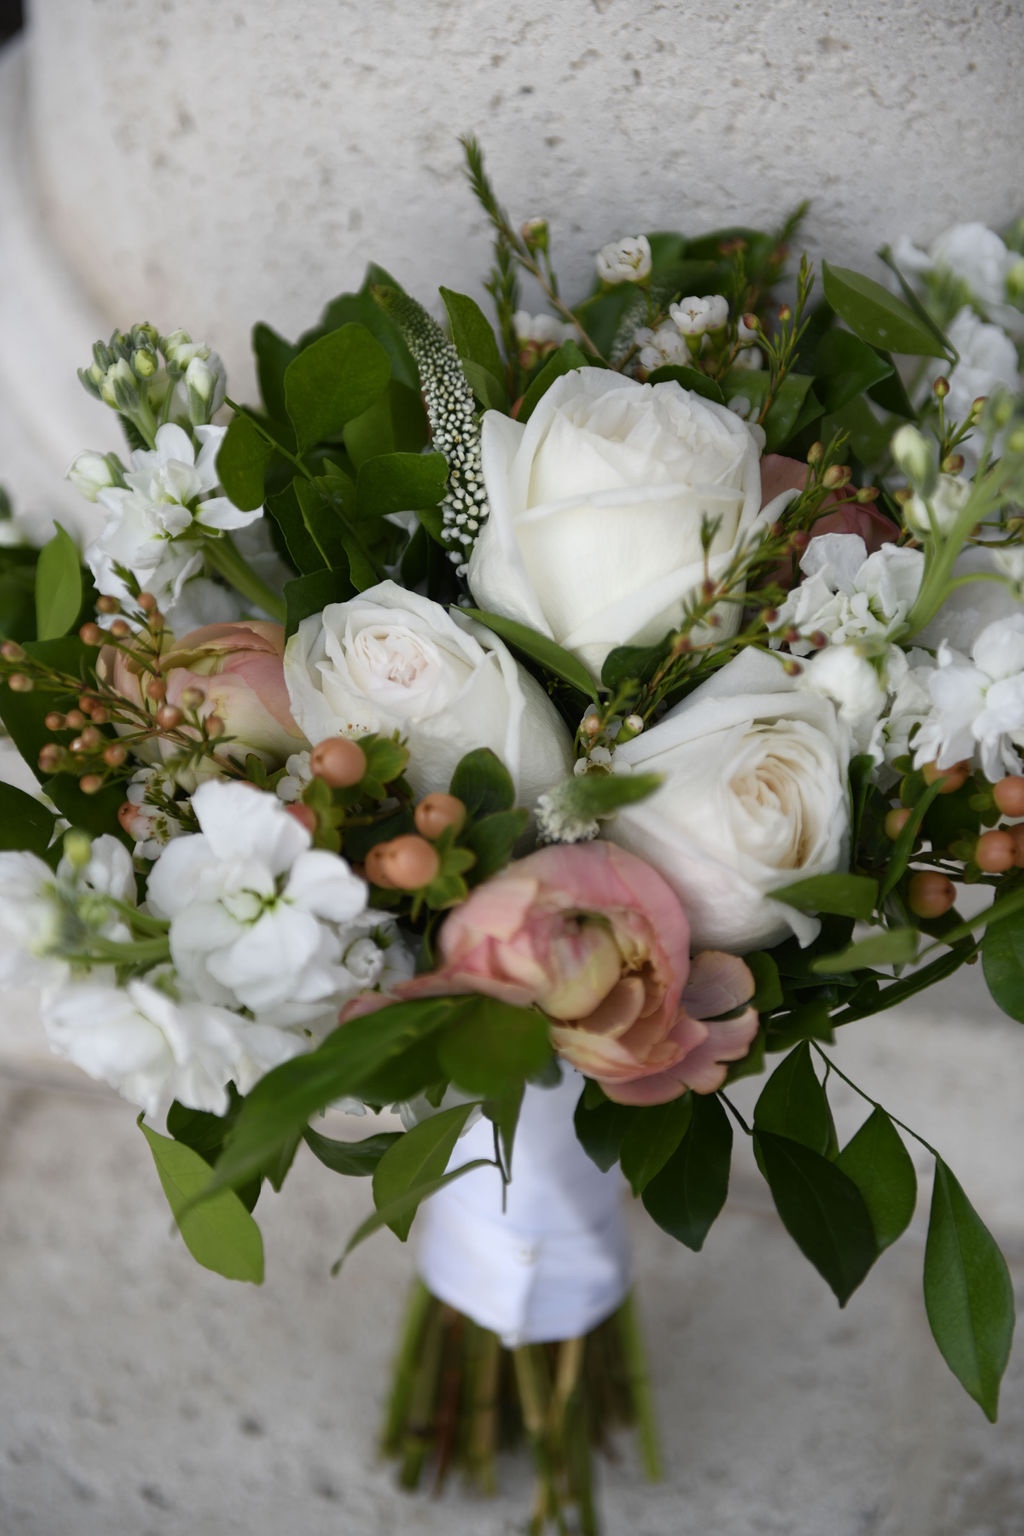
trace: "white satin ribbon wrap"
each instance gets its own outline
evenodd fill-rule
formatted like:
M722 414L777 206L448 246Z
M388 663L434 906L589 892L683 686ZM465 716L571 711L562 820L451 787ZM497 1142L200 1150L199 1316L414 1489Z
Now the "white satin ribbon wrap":
M422 1206L418 1215L418 1268L425 1285L438 1298L500 1336L506 1346L563 1340L586 1333L617 1309L629 1288L629 1254L624 1215L624 1184L617 1167L605 1174L589 1158L574 1135L573 1112L583 1084L579 1074L567 1070L557 1088L526 1088L514 1144L511 1179L503 1212L500 1174L493 1168L476 1169L444 1188ZM462 1137L448 1166L455 1167L480 1157L493 1158L493 1126L482 1119Z

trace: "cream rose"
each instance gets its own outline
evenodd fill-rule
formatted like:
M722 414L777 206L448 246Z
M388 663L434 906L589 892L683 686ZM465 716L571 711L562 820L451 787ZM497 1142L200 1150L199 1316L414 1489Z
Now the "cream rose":
M572 753L569 733L540 686L515 661L497 637L467 618L387 581L303 621L285 649L285 675L294 717L313 744L335 735L354 737L374 732L400 732L411 753L407 776L417 794L447 789L454 766L464 754L478 747L491 747L515 780L520 803L527 804L571 771Z
M709 565L711 576L721 573L761 510L760 449L755 433L731 411L671 383L648 385L599 368L584 368L563 376L547 391L525 425L496 412L487 412L482 425L482 469L491 511L469 561L468 583L479 606L527 624L576 653L597 676L610 649L627 643L654 643L680 621L685 603L705 579L701 521L718 519ZM721 613L723 636L737 617L731 604Z
M769 897L767 893L789 883L845 868L849 820L847 777L851 738L830 700L796 688L776 658L747 651L736 658L650 729L616 751L616 764L664 775L663 786L643 802L623 809L605 826L604 835L651 863L675 890L689 919L694 948L718 948L743 953L780 942L792 932L805 945L818 931L817 920Z

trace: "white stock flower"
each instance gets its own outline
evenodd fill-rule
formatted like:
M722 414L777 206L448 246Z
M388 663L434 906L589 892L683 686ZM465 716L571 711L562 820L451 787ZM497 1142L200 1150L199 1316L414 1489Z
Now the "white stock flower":
M131 858L118 839L105 834L92 842L84 867L62 858L55 873L41 858L24 850L0 852L0 983L8 985L46 985L64 980L71 971L71 959L95 938L118 942L129 938L128 929L109 899L129 905L135 904L135 886Z
M971 493L971 483L956 475L943 473L938 476L933 492L926 497L916 490L902 507L905 524L915 533L939 538L951 532Z
M287 644L284 664L293 717L314 745L329 737L399 732L410 749L407 777L417 794L447 789L456 764L469 750L488 746L501 759L516 784L519 801L525 805L571 770L570 736L543 690L515 661L497 636L461 615L388 581L304 620Z
M108 456L91 450L86 450L77 455L66 472L66 477L88 501L95 503L100 492L116 485L117 481Z
M642 282L649 276L652 269L652 254L648 239L642 235L624 238L606 244L598 253L595 260L598 277L604 282L614 286L626 282L637 283Z
M948 338L959 354L959 361L949 370L945 364L935 364L928 372L929 381L942 372L948 377L950 389L944 405L947 419L962 422L970 415L974 400L1004 389L1015 391L1020 388L1020 377L1016 347L1000 326L982 321L969 307L959 311L948 328ZM977 434L975 430L959 446L969 461L977 454Z
M790 643L792 653L803 656L817 648L809 638L817 631L833 646L859 640L880 649L903 625L917 596L924 569L923 553L887 543L868 557L864 540L857 534L827 533L812 539L800 561L804 580L788 594L772 627L776 640L792 627L804 638Z
M912 739L931 709L929 681L935 669L935 659L925 650L914 647L905 652L898 646L891 646L886 662L886 674L889 697L884 713L876 726L867 749L877 762L885 761L890 764L911 752Z
M869 751L875 728L886 702L886 691L881 684L876 667L860 653L855 644L833 644L820 651L805 664L797 679L798 688L829 698L835 706L839 718L850 730L854 751L861 752Z
M84 554L100 592L123 600L129 597L129 588L117 568L129 570L143 590L151 591L166 614L177 601L186 582L198 573L202 564L202 539L207 535L243 528L261 516L261 510L242 512L226 497L211 494L217 486L216 459L226 429L202 425L194 429L202 447L197 455L189 434L181 427L171 423L158 428L154 450L137 450L132 456L132 468L125 475L125 486L100 489L97 500L109 514L105 528Z
M468 572L469 587L480 606L528 625L577 654L596 676L613 646L659 641L679 620L706 577L701 525L717 520L707 562L710 578L720 576L759 522L761 491L758 439L732 412L671 382L647 385L606 370L584 367L562 377L545 393L525 425L493 411L485 414L482 427L482 466L491 512L474 545ZM727 636L740 618L735 605L724 605L719 635Z
M728 301L721 295L711 295L706 297L690 296L670 305L669 313L673 322L683 336L698 336L722 329L727 324L729 312Z
M935 671L929 679L931 710L914 740L914 761L917 768L934 760L941 769L966 759L977 759L985 776L993 783L1005 775L1021 773L1020 747L1024 747L1024 613L1018 612L985 626L974 642L970 661L944 641L940 646Z
M233 1081L244 1093L267 1071L306 1047L300 1036L254 1023L229 1010L206 1002L176 1000L162 987L143 977L119 986L90 982L62 987L45 998L41 1017L52 1049L98 1080L105 1081L151 1117L165 1113L174 1098L186 1107L222 1115L228 1108L227 1084Z
M1018 255L1009 250L999 235L981 223L971 222L955 225L938 236L931 246L930 257L934 265L951 273L965 284L974 298L986 307L1003 303L1006 297L1007 279Z
M291 1026L311 1023L362 989L343 961L350 942L367 932L366 887L340 856L312 848L309 834L275 797L244 784L212 780L201 785L191 799L202 832L179 837L166 847L149 875L147 895L153 913L170 921L170 952L185 987L199 999L223 1006L248 1008L261 1023Z
M851 749L849 733L829 700L798 688L773 657L744 651L653 726L616 750L616 756L635 770L662 774L664 784L643 802L623 808L604 825L604 835L649 862L677 892L690 924L692 945L745 953L794 935L805 945L817 934L819 921L768 897L774 888L845 867L849 822L847 772Z

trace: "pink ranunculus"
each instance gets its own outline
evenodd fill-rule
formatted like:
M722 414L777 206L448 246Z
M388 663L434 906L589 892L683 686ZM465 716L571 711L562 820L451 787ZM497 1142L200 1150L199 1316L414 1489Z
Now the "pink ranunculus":
M404 997L476 992L521 1006L538 1006L552 1019L551 1042L565 1060L599 1082L609 1099L638 1105L667 1102L691 1088L700 1093L714 1092L725 1080L727 1063L746 1055L759 1021L749 1002L754 990L751 972L738 957L708 951L689 960L689 926L676 894L649 864L611 843L600 842L548 847L514 863L475 889L447 918L440 932L438 969L396 989Z
M272 765L283 763L287 756L309 745L291 716L283 669L284 631L278 623L248 620L203 626L175 640L161 656L158 675L166 689L166 702L191 714L186 698L187 689L199 689L204 697L197 710L202 719L215 714L223 721L226 740L222 752L240 759L254 752ZM139 673L130 666L123 652L107 651L101 654L100 669L121 694L138 702L142 699ZM148 683L150 674L144 673L141 680Z
M883 544L896 542L900 529L872 502L858 503L851 497L834 493L824 503L825 508L832 507L815 520L809 531L811 538L828 533L855 534L862 537L869 555L881 548ZM802 491L806 483L808 464L782 455L770 454L761 459L762 505L766 505L785 491ZM789 561L774 576L786 588L793 584L794 562Z

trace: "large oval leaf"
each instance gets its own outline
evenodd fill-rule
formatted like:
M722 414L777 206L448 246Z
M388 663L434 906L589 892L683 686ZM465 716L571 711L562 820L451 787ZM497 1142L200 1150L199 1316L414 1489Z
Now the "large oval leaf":
M208 1182L211 1170L203 1158L189 1147L149 1129L140 1116L139 1125L151 1149L161 1184L186 1246L199 1264L227 1278L262 1283L264 1268L262 1237L258 1225L232 1190L224 1190L197 1206L195 1198Z

